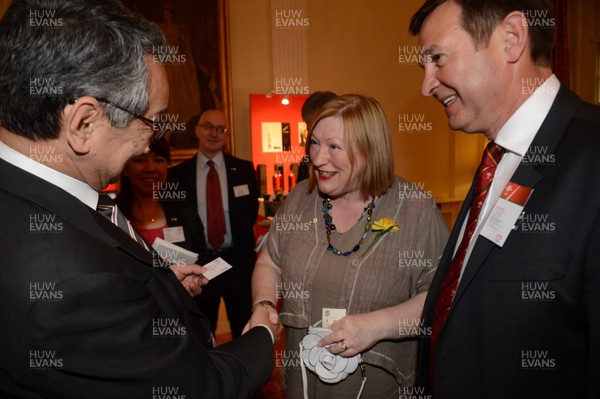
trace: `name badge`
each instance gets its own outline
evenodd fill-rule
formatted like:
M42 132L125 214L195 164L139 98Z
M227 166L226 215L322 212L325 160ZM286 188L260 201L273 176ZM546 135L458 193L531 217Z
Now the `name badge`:
M169 227L163 228L163 233L165 241L171 242L172 243L185 241L185 236L184 231L182 226L177 226L175 227Z
M237 198L243 196L249 195L250 194L248 185L246 184L242 184L244 185L241 185L233 187L234 196Z
M327 308L323 308L322 313L322 328L328 328L336 321L346 316L346 309Z
M209 270L202 275L209 280L213 279L222 273L232 268L233 267L220 257L202 266Z
M505 187L495 206L482 229L480 234L497 245L502 247L522 212L525 205L533 192L532 188L521 186L513 182L509 182Z

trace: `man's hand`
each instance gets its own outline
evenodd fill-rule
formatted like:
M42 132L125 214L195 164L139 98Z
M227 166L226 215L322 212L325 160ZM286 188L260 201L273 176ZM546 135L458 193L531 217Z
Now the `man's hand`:
M173 271L177 278L191 296L199 295L203 286L208 284L209 280L202 275L208 270L196 264L188 264L186 265L171 265L170 268Z
M255 307L255 309L250 319L244 328L243 333L245 333L250 329L260 324L265 326L269 328L273 335L275 343L279 341L281 332L283 327L279 321L278 313L274 308L261 305Z

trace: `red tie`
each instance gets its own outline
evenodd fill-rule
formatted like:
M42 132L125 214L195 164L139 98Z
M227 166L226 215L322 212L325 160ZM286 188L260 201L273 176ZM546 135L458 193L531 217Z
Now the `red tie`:
M214 249L218 249L222 245L226 231L225 220L219 177L212 160L209 160L207 163L210 169L207 175L206 188L207 231L208 235L208 242Z
M474 233L480 212L492 183L498 162L500 161L504 152L503 148L490 141L485 150L478 171L478 178L474 190L466 227L460 244L451 262L449 270L444 279L441 288L436 304L433 320L431 339L431 358L430 362L431 384L433 384L433 376L435 353L437 342L451 308L451 304L457 290L459 279L471 237Z

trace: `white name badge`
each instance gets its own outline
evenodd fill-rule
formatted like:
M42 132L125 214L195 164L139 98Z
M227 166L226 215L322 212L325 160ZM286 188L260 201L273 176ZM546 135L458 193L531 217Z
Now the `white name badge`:
M497 245L502 247L522 212L525 205L533 192L533 188L524 187L510 181L505 187L495 206L482 229L480 234Z
M172 243L185 241L185 237L184 230L182 226L177 226L175 227L169 227L163 228L163 232L164 238L167 241Z
M213 279L222 273L232 268L233 267L220 257L208 263L201 266L209 270L202 275L209 280Z
M169 262L177 265L188 264L194 264L198 258L198 254L171 243L158 237L157 237L152 245L153 247L158 253L162 258Z
M242 184L244 185L241 185L233 187L233 191L236 198L243 196L245 196L250 194L248 185L246 184Z
M328 328L336 321L346 316L346 309L327 308L323 308L322 313L322 328Z

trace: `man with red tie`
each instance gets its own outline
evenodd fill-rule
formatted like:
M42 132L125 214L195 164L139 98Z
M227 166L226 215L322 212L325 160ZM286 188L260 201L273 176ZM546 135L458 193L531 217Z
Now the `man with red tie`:
M178 183L178 188L187 192L186 198L197 211L203 224L208 253L200 255L199 262L204 264L220 257L234 267L213 279L195 299L198 305L211 321L211 326L214 332L217 325L220 300L224 300L233 337L240 336L247 321L251 315L251 292L250 281L256 257L254 250L255 242L253 229L258 213L258 188L253 163L232 156L222 151L229 136L228 120L223 112L216 110L209 110L202 113L194 131L199 143L198 152L194 157L169 169L169 180Z
M485 134L489 140L473 183L457 220L429 291L424 308L424 324L432 333L421 339L418 380L423 398L449 399L542 398L600 398L600 384L596 375L600 366L600 176L597 157L600 152L600 109L582 101L558 81L551 68L555 23L547 0L480 1L427 0L412 18L409 30L419 38L424 76L421 90L424 96L432 96L444 106L451 130Z

